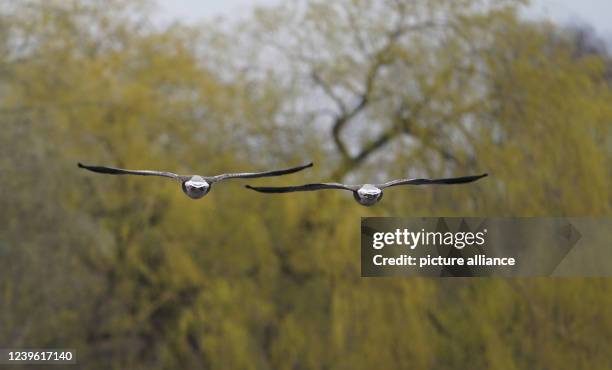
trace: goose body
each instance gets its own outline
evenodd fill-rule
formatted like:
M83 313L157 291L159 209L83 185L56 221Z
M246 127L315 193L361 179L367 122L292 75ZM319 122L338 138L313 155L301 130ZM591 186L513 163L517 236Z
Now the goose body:
M361 205L366 206L371 206L379 202L383 196L383 190L389 187L401 185L430 185L443 184L447 185L473 182L487 176L487 173L481 175L438 179L400 179L394 180L381 184L372 184L350 185L338 183L315 183L296 186L280 187L253 187L247 184L246 187L252 190L264 193L283 193L303 191L312 191L330 189L334 189L347 190L352 192L355 200Z
M286 169L260 172L240 173L227 173L214 176L186 175L180 175L170 172L147 170L130 170L119 168L100 166L94 166L78 163L78 167L94 172L103 174L122 175L156 176L170 178L180 183L182 191L191 199L200 199L209 193L213 184L229 179L242 178L253 178L279 176L294 173L300 171L313 165L312 163Z
M383 194L382 190L374 185L370 184L363 184L358 190L353 192L353 196L358 203L364 206L371 206L379 202L382 198Z
M201 198L207 194L211 190L211 186L203 177L195 175L190 178L190 179L182 183L182 189L184 193L188 196L193 199L197 199Z

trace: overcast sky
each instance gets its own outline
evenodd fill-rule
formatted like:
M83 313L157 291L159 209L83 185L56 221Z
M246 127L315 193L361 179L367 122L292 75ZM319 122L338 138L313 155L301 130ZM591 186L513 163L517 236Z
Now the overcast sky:
M549 18L559 23L589 23L603 36L612 37L612 0L532 0L530 16L537 16ZM189 22L196 22L200 20L217 16L232 17L246 15L251 7L255 4L273 4L282 0L224 0L220 1L206 0L157 0L160 6L158 20L164 22L176 19Z

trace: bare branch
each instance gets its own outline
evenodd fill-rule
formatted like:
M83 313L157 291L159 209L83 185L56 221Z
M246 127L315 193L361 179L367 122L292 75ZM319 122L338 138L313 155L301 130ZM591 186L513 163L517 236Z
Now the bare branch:
M340 136L340 130L345 124L347 120L347 116L343 115L344 116L338 116L335 121L332 130L332 136L335 144L338 150L345 161L350 160L350 155L347 148L345 144Z
M396 136L401 132L396 127L392 127L387 129L374 140L367 144L357 156L353 160L354 167L358 165L366 159L373 153L384 146Z
M377 78L381 68L392 63L394 59L392 53L394 47L402 35L409 31L432 26L432 21L417 25L403 25L401 19L395 28L387 33L387 39L384 45L370 56L372 62L366 71L363 83L363 90L358 96L358 102L353 108L349 109L342 99L334 93L332 89L317 73L313 72L313 79L338 106L341 112L334 121L332 128L332 135L335 146L342 157L342 163L335 173L337 177L342 177L351 170L363 162L371 155L383 147L394 138L402 133L409 133L410 129L406 121L399 120L373 140L366 144L357 155L351 156L347 146L342 137L342 130L356 116L367 108L368 104L372 101ZM417 108L420 109L425 102Z
M368 69L365 78L364 86L364 91L360 94L359 101L356 106L349 111L345 109L342 114L336 118L332 128L332 135L337 148L345 161L349 160L350 161L355 160L351 158L347 148L341 137L341 132L348 122L366 108L374 89L376 77L381 67L389 62L381 56L386 53L390 46L386 46L379 51L375 57L375 61Z
M313 80L318 86L322 88L326 95L335 102L341 112L342 115L346 115L348 110L348 109L342 99L336 95L333 91L332 87L327 84L315 69L311 73Z

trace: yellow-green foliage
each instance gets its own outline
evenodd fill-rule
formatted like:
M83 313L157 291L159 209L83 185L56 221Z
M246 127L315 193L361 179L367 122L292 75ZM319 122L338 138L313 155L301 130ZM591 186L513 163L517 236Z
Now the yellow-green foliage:
M571 40L561 29L517 20L513 0L484 11L482 1L304 1L261 10L236 28L215 26L154 28L147 20L146 4L139 1L36 1L0 3L0 345L4 347L77 348L79 366L94 369L324 369L468 369L603 369L612 367L607 349L612 335L612 285L606 279L360 279L359 223L363 216L487 215L494 216L610 216L612 180L610 128L612 120L610 81L605 80L606 56L577 57ZM257 180L258 184L283 184L322 180L381 181L400 176L436 176L488 172L491 177L467 187L393 188L379 206L370 209L358 206L347 192L323 192L268 196L245 190L240 180L219 184L200 202L186 198L175 183L163 179L101 176L76 169L76 162L205 174L290 166L312 159L317 163L313 169L282 178ZM366 88L365 108L348 117L340 138L348 148L345 154L333 139L331 125L355 105ZM413 15L427 27L414 27L385 46L395 21ZM368 153L371 140L387 130L391 140ZM434 32L426 20L439 13L449 22Z

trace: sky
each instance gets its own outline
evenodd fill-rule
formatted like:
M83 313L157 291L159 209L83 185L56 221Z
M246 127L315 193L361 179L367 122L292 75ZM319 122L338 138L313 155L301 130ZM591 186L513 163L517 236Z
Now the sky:
M591 25L603 36L612 37L612 0L531 0L532 4L528 16L542 17L550 19L558 23L565 24L587 23ZM158 20L164 22L175 20L185 21L190 23L221 16L232 18L247 15L250 9L255 5L273 4L282 0L224 0L220 1L212 0L158 0L159 7Z

